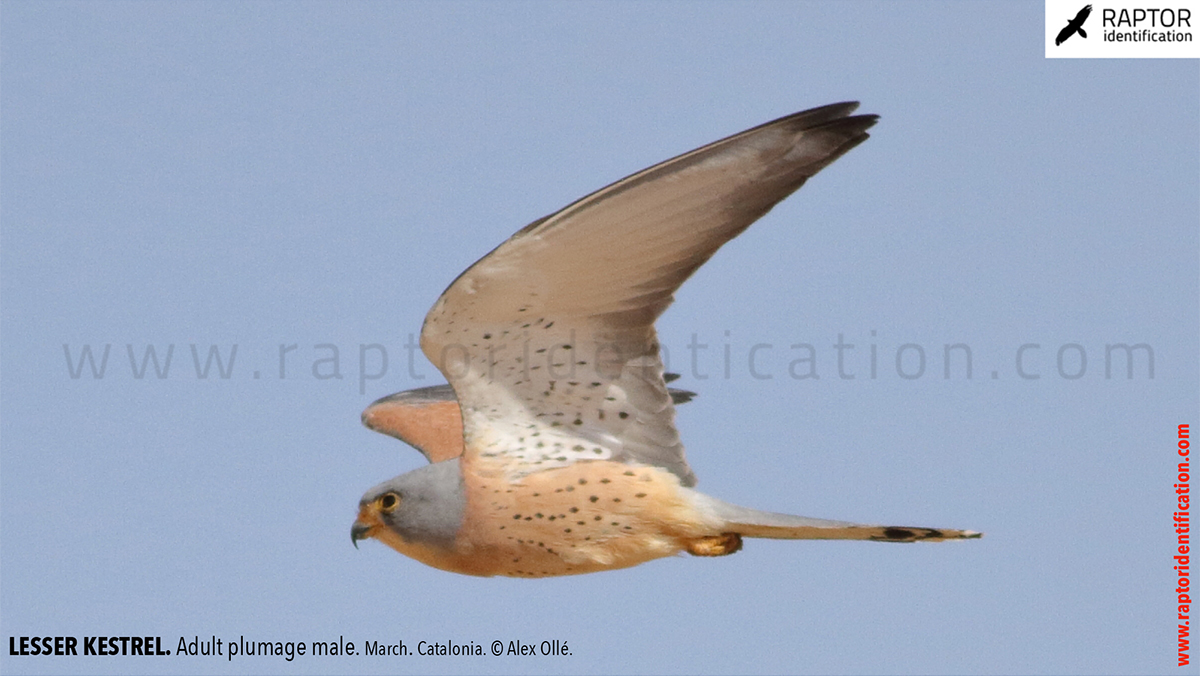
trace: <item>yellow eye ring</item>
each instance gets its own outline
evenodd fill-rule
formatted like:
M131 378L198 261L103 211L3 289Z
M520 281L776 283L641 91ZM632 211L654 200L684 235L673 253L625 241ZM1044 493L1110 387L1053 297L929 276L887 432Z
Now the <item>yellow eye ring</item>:
M393 512L400 505L400 499L399 495L393 492L389 492L380 497L378 501L379 506L382 512L387 513Z

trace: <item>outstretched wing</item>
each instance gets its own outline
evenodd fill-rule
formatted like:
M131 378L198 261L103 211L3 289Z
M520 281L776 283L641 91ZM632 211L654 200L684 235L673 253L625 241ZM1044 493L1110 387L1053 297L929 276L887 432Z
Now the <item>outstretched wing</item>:
M1090 4L1083 7L1071 21L1060 31L1056 37L1055 44L1060 45L1073 34L1078 31L1082 37L1086 37L1086 33L1082 29L1082 25L1090 15L1092 8Z
M399 392L375 401L363 411L361 419L366 427L401 440L417 449L432 463L462 456L463 446L461 412L453 390L448 384Z
M426 317L421 338L422 350L450 381L462 407L466 451L464 459L516 476L592 458L660 466L676 474L684 486L696 483L674 423L674 409L665 385L654 321L671 304L675 290L722 245L734 237L823 168L865 139L877 116L850 116L857 103L840 103L794 114L721 140L632 175L527 226L468 269L442 295Z
M1055 42L1056 45L1060 45L1074 33L1076 29L1074 22L1069 22L1068 25L1061 30L1056 37Z
M461 456L463 452L463 434L460 409L452 387L446 384L400 392L378 399L364 410L361 417L363 424L370 429L401 440L417 449L432 463ZM672 401L676 405L689 402L696 396L694 392L672 388L667 388ZM678 378L678 374L668 373L663 375L668 383Z

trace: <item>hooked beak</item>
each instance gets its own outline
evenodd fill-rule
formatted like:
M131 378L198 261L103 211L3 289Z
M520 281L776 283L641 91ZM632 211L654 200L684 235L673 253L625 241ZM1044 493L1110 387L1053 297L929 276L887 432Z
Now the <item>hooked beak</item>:
M358 547L357 542L362 539L365 539L369 537L370 526L359 521L355 521L351 530L351 537L352 543L357 550Z
M351 540L357 550L359 540L365 539L373 537L377 533L379 528L386 528L380 517L380 515L376 508L370 503L365 504L360 504L359 512L351 529Z

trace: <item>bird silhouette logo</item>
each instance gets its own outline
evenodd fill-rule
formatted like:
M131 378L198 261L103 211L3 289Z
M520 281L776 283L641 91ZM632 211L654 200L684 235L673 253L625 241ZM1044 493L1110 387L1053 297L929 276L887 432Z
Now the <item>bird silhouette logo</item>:
M1086 39L1088 34L1082 28L1092 10L1092 5L1089 4L1083 7L1068 23L1058 34L1055 41L1056 46L1060 45L1071 37L1076 33Z

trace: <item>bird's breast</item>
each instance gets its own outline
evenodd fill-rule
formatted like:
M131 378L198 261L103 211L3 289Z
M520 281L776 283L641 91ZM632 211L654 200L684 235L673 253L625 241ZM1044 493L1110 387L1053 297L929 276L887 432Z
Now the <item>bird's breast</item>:
M631 566L680 552L691 539L717 534L719 526L703 516L680 488L678 477L660 468L607 461L588 461L526 475L514 480L493 473L477 474L468 463L463 466L467 503L457 549L488 561L491 575L531 577L578 574Z

